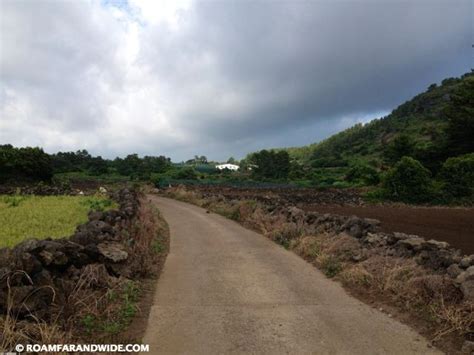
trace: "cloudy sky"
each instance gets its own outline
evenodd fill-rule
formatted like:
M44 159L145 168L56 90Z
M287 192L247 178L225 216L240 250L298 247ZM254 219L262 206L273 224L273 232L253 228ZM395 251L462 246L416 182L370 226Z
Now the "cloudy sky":
M471 0L423 0L205 1L153 0L96 1L82 0L0 0L0 143L9 143L19 146L43 146L47 152L87 149L94 154L109 157L135 152L142 154L164 154L178 161L199 154L219 161L230 156L241 157L247 153L261 148L302 145L320 140L357 122L363 122L385 115L402 102L446 77L462 75L472 67L473 8Z

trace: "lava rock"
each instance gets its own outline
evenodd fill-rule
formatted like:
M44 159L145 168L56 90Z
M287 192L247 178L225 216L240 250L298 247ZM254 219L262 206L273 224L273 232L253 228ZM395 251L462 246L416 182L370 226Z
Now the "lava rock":
M105 257L106 259L116 263L117 262L121 262L127 260L128 256L128 253L124 250L124 246L122 244L114 242L104 242L106 243L102 243L97 246L99 253Z
M452 278L457 278L462 272L461 268L456 264L454 263L449 266L446 271L448 275Z

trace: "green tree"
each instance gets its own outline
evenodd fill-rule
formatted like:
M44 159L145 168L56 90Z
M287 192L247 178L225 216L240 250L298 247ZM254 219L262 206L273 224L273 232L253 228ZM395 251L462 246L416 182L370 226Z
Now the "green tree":
M262 151L255 153L251 154L250 160L251 164L256 166L252 169L254 177L258 178L277 179L286 179L290 171L290 160L288 152L284 151L275 152L275 151L262 150Z
M448 120L448 124L446 131L448 143L448 149L451 155L455 155L455 156L474 152L474 76L471 75L466 77L458 87L456 91L450 95L451 103L445 108L444 113Z
M101 156L96 156L98 157L91 157L89 160L88 165L88 169L89 173L93 175L97 175L106 174L108 171L108 165L107 161L102 158Z
M380 182L380 178L379 174L375 168L366 164L359 164L352 166L348 172L345 177L346 180L352 183L362 184L367 185L376 185Z
M384 153L385 159L390 163L394 163L399 161L402 157L407 156L413 156L414 152L414 143L412 139L408 135L404 134L400 134L385 148Z
M418 161L410 157L403 157L387 174L383 182L383 187L386 192L388 197L393 200L407 202L411 203L426 202L432 197L432 186L431 173Z
M11 145L0 145L0 181L4 182L11 180L28 180L45 181L51 179L53 172L51 157L40 148L36 147L15 148Z
M441 181L443 182L443 191L448 194L454 197L474 197L474 153L461 156L450 158L443 164L440 174Z

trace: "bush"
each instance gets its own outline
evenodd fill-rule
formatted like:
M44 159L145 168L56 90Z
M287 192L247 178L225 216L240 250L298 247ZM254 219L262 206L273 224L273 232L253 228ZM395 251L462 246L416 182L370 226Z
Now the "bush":
M279 227L272 230L269 234L270 239L283 246L288 249L291 241L295 239L300 237L302 233L302 228L295 223L285 223Z
M328 255L321 258L321 267L324 273L328 278L332 278L334 277L342 271L342 265L338 259L338 258L332 255Z
M388 198L394 200L412 203L425 202L433 197L433 193L431 175L430 171L425 168L420 162L412 158L405 156L388 172L384 179L383 186Z
M442 188L444 192L454 197L470 197L474 196L474 153L473 153L447 159L443 165L440 173L440 177L443 185Z
M182 179L193 180L197 180L197 175L194 169L189 167L185 167L172 172L172 177L176 179Z
M346 180L352 183L362 184L367 185L376 185L380 182L380 178L378 173L376 169L368 165L354 165L348 172L345 177Z

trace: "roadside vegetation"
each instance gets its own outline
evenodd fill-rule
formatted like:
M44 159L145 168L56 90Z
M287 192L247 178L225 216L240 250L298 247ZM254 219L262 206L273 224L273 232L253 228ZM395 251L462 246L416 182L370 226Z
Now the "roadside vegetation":
M0 197L0 248L5 247L12 247L25 239L33 237L42 238L58 238L67 236L72 234L77 226L87 221L87 215L90 210L97 210L101 211L117 207L116 203L104 196L99 195L93 196L45 196L23 195L4 195Z

